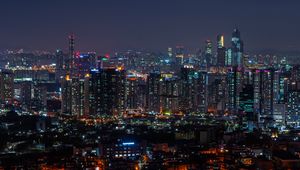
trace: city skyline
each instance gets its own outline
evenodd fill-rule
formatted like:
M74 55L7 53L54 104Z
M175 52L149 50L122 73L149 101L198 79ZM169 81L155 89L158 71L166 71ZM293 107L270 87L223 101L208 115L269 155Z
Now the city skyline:
M244 169L271 170L300 169L300 45L299 0L286 2L277 0L269 1L250 0L246 1L228 0L197 1L193 0L157 0L147 1L135 0L125 1L109 0L50 0L46 1L34 0L0 1L0 169L43 169L148 170L194 170L217 169L221 170Z
M226 2L217 1L207 2L201 2L193 1L186 3L179 1L168 1L160 2L156 1L146 2L131 1L126 3L113 1L108 2L102 1L91 1L83 6L83 1L56 1L40 2L33 0L22 2L14 0L1 3L2 28L0 32L1 41L0 46L1 49L9 49L22 48L32 50L36 49L53 51L58 48L67 49L65 42L66 37L71 33L75 33L77 41L76 49L83 51L94 51L102 53L113 52L117 50L136 49L147 49L157 51L165 51L168 46L184 45L188 49L194 50L205 47L205 40L210 39L213 43L213 47L216 47L217 34L224 34L226 47L230 46L230 39L233 28L238 27L243 33L242 38L247 42L245 52L270 51L276 51L293 52L298 51L300 45L298 32L300 25L297 20L300 14L297 10L298 1L291 1L287 3L277 1L267 2L251 1L240 3L234 0Z

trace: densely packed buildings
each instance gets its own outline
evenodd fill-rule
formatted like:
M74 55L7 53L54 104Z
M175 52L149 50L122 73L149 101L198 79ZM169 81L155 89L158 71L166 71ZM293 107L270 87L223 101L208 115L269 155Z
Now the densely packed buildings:
M98 55L94 52L79 53L75 48L76 39L73 35L69 36L69 48L68 53L58 49L54 54L48 53L29 54L22 52L3 53L2 69L0 73L1 125L5 139L1 141L0 167L12 161L8 154L21 153L20 159L13 167L21 166L22 161L27 162L26 154L31 154L41 161L34 164L35 168L41 167L54 168L62 167L71 168L95 167L149 169L163 166L180 168L201 169L217 167L223 169L266 166L272 168L277 164L284 167L299 167L299 147L294 147L300 139L297 135L300 119L300 67L284 56L247 54L245 50L240 31L234 28L229 46L226 46L224 35L217 35L216 42L206 39L203 50L191 53L182 45L167 48L167 53L159 53L131 50L112 54ZM62 161L51 160L51 154L61 153ZM286 140L290 145L283 145ZM23 125L17 127L17 122ZM234 158L238 162L231 162Z

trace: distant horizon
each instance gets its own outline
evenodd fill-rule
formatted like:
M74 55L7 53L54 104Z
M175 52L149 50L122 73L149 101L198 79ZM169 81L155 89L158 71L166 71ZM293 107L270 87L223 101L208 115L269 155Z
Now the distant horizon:
M259 50L245 51L245 54L256 55L262 54L263 55L288 55L292 56L299 55L300 57L300 50L286 50L266 49L261 49ZM164 48L166 49L161 50L157 49L139 48L129 48L110 50L108 53L107 51L89 50L85 51L76 49L74 50L77 51L84 53L91 52L95 52L99 54L107 54L107 53L111 54L117 52L125 52L131 50L136 51L140 51L158 53L167 53L167 48L172 47L170 46L166 47ZM19 50L23 50L26 52L24 53L39 52L44 52L55 53L56 50L61 50L65 53L69 52L67 47L63 48L49 49L35 49L25 48L19 47L21 48L5 48L1 49L0 47L0 51L3 52L7 50L10 50L15 52ZM187 48L188 54L192 54L196 53L199 48L197 49L193 49ZM213 47L213 53L216 53L216 47ZM173 50L175 50L175 46L173 47ZM202 49L201 49L202 51L204 50Z
M232 30L236 27L241 31L241 37L244 42L246 52L259 51L266 49L272 49L278 51L299 51L300 47L300 25L299 21L300 15L298 8L300 5L300 1L292 1L286 2L278 0L273 0L272 2L255 0L242 2L237 0L225 1L216 0L208 1L191 1L187 2L178 0L150 1L140 1L136 0L121 2L116 0L108 1L90 0L88 3L82 0L62 1L58 0L46 1L29 0L25 1L9 0L0 3L0 18L1 22L0 37L0 49L14 49L18 48L31 49L46 49L50 50L60 48L64 49L67 48L67 37L70 33L74 33L77 37L75 48L81 51L94 51L108 53L116 50L121 50L135 48L144 48L157 51L162 51L167 47L181 44L185 46L189 49L195 49L199 48L203 49L205 40L209 39L216 43L216 38L219 33L225 35L225 46L229 48Z

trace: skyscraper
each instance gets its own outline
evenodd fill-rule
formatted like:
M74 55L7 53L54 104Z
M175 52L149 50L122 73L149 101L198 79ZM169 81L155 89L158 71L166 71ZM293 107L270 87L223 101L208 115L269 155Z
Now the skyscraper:
M89 84L89 104L90 108L89 110L91 115L120 115L124 113L126 104L125 87L126 76L125 75L125 71L121 69L109 68L108 69L98 70L91 71L90 75Z
M215 61L214 57L213 59L212 50L212 44L211 40L206 40L205 43L205 51L204 49L205 54L203 55L205 55L205 59L206 61L207 67L209 67L213 65L214 65Z
M243 67L243 59L244 45L242 40L241 39L240 31L238 29L234 29L233 33L232 34L232 38L231 42L232 44L231 48L232 52L232 62L233 60L232 65L234 66Z
M77 116L83 116L85 113L85 91L86 93L85 88L86 82L85 84L85 79L82 79L76 77L72 78L72 83L71 87L72 91L72 101L71 106L72 115Z
M162 81L160 72L153 72L149 74L147 80L147 90L148 88L147 97L147 110L150 112L154 112L158 113L161 111L160 108L160 81Z
M226 49L224 45L224 36L222 35L218 35L217 38L217 64L220 68L221 67L225 66L225 61Z
M65 76L66 77L62 79L61 94L61 99L62 103L61 107L61 113L64 114L71 114L72 108L72 80L70 79L70 75L66 74Z
M58 51L57 49L55 54L56 58L56 81L59 82L60 82L62 77L64 77L65 73L65 67L64 69L65 60L64 62L65 57L62 50L58 49Z
M255 70L254 75L254 111L258 116L258 122L260 126L264 125L266 126L270 125L270 122L268 121L273 119L273 107L274 101L273 103L274 97L273 98L274 93L273 88L274 82L274 70L270 69L262 69L260 70Z
M129 109L137 109L138 107L138 95L139 97L138 90L138 78L135 76L131 75L127 75L126 80L126 108Z
M160 103L162 112L165 113L174 113L178 112L178 104L179 86L179 81L178 77L173 74L169 73L166 73L161 75L160 88L160 95L161 99Z
M224 74L215 73L209 72L208 75L208 93L207 97L208 103L208 110L211 112L216 112L223 113L225 109L225 105L227 97L226 96L227 87L226 82L226 75Z
M228 48L225 53L225 66L232 66L233 62L232 49L230 48Z
M12 104L14 97L14 76L13 72L6 70L0 70L0 92L1 102Z
M69 43L69 50L68 57L67 57L65 62L66 66L66 68L65 66L67 72L66 74L70 75L72 79L74 70L74 60L75 50L74 52L75 46L75 39L73 34L68 37Z
M287 109L287 116L286 121L288 126L295 127L299 127L300 125L300 89L294 88L296 89L291 89L288 94Z
M180 78L181 84L180 82L179 97L179 109L183 112L185 113L196 112L206 113L207 109L207 73L205 72L199 72L193 69L194 68L188 68L186 67L181 69Z
M244 112L243 123L247 124L247 127L251 130L253 129L254 123L252 122L256 122L257 118L255 114L254 116L254 90L253 85L249 84L245 84L242 90L239 95L240 95L239 104L240 109Z
M228 93L227 109L232 113L237 113L239 106L239 97L241 90L242 92L243 84L243 70L237 67L232 67L228 70L227 75L227 81Z
M62 106L61 104L62 109L61 110L62 114L67 114L71 115L72 113L72 78L74 77L73 72L74 74L73 66L74 62L73 57L74 59L74 35L70 35L68 38L69 42L69 53L65 60L65 67L64 65L65 70L65 74L61 82L61 96Z

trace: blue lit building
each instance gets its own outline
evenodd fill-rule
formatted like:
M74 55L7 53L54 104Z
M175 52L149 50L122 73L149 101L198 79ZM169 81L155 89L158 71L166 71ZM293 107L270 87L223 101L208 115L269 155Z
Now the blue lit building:
M142 152L142 150L140 144L135 141L122 139L117 139L116 141L108 143L102 144L100 148L102 148L99 150L102 150L102 156L108 159L117 159L132 160L136 160L141 156Z
M232 47L231 46L232 54L232 58L233 60L232 65L234 66L243 67L243 59L244 45L242 40L241 39L240 31L238 29L234 29L234 30L232 34L232 41L231 39Z

